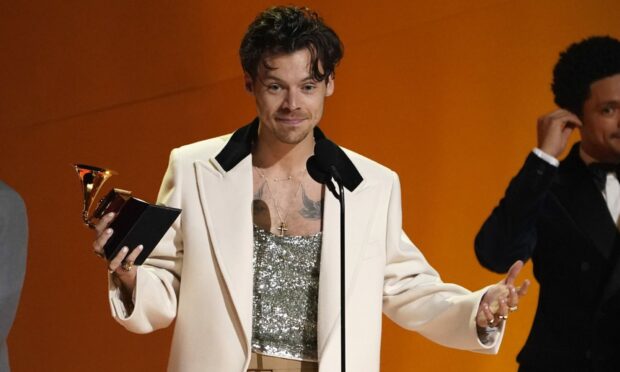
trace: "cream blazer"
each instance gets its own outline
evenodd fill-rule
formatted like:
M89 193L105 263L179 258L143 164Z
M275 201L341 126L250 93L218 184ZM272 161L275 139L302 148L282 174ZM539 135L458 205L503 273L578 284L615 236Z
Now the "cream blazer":
M109 296L113 317L131 332L146 333L166 327L176 320L168 367L169 371L245 372L248 366L251 352L253 277L252 257L253 249L252 209L253 191L251 155L247 155L227 172L215 158L231 137L224 136L173 149L157 202L182 209L182 213L146 262L138 268L133 310L129 315L119 297L118 289L110 284ZM398 177L394 172L354 152L345 151L365 180L352 192L346 191L346 269L347 369L358 372L379 372L382 312L402 327L418 332L433 341L449 347L488 353L497 353L502 331L492 345L483 345L478 339L474 320L484 289L473 293L457 285L444 283L422 254L401 230L401 197ZM321 372L340 371L339 244L339 202L327 191L324 203L323 239L320 267L318 317L318 340L319 368Z

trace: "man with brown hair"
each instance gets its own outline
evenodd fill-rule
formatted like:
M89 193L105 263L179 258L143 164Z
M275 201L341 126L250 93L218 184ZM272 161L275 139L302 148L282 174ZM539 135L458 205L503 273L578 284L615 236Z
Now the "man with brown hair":
M173 149L158 201L184 211L144 265L136 269L131 264L140 251L123 251L108 264L113 273L110 298L115 319L133 332L149 332L176 322L169 369L177 371L336 371L340 369L339 245L339 212L337 199L306 173L306 162L318 148L330 148L330 160L339 172L346 187L346 272L347 366L349 371L379 371L382 311L399 324L447 346L484 352L497 351L501 331L496 328L525 291L517 292L513 284L521 265L517 264L504 283L473 293L457 285L442 283L437 273L401 230L400 186L396 173L356 153L342 149L328 140L318 126L322 117L325 99L334 93L334 70L343 53L339 37L311 10L291 6L271 8L261 13L249 27L240 47L245 86L255 99L258 116L252 123L228 135ZM97 253L113 232L106 228L112 217L107 215L98 226Z

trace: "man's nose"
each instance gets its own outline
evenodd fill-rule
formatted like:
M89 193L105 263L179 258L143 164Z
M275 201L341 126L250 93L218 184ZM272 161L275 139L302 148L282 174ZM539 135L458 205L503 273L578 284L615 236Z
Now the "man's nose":
M299 92L298 92L294 89L289 89L286 94L283 104L283 107L292 111L298 109L299 107Z

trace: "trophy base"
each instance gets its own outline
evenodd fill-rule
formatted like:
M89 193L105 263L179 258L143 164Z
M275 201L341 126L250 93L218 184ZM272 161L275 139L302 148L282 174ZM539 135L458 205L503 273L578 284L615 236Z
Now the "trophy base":
M100 218L113 211L116 215L109 227L113 230L113 234L104 247L105 256L109 260L113 259L123 247L127 247L130 251L139 245L143 245L143 250L133 263L139 265L143 263L179 215L182 210L153 204L131 196L129 191L118 189L112 189L102 201L95 212L95 217Z

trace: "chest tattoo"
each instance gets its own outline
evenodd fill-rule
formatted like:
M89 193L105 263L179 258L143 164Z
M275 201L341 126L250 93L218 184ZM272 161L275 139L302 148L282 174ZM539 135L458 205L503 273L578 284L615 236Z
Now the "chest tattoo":
M303 205L299 212L304 218L308 219L317 220L321 219L322 215L322 200L313 201L306 193L304 188L302 186L302 201Z
M263 183L254 194L254 199L252 205L252 210L254 223L258 226L268 231L271 227L271 218L270 214L269 209L266 203L263 199L263 196L265 187L265 183Z

